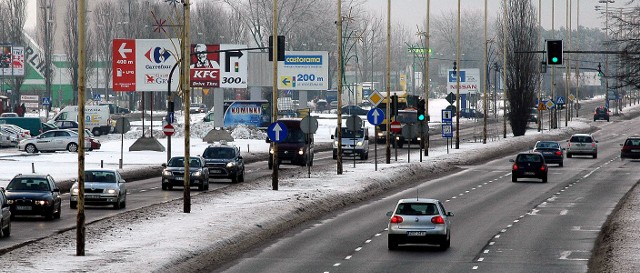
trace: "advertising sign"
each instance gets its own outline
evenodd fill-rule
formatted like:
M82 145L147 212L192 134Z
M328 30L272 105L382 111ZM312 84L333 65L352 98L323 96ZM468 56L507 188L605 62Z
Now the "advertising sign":
M0 46L0 75L5 76L25 76L25 54L24 47L14 46L8 46Z
M217 87L226 88L247 88L247 56L241 51L232 51L216 52L220 50L230 50L247 48L247 45L229 44L212 45L204 44L191 44L190 72L191 86L194 87L213 88Z
M224 101L224 127L231 127L241 125L253 126L259 128L267 128L271 123L271 108L269 102L266 100L247 100L243 101L239 100L240 101Z
M481 91L481 85L480 70L476 68L469 69L460 69L460 94L474 94ZM448 69L448 81L447 88L448 92L457 92L457 87L456 70Z
M328 53L325 51L285 51L285 62L278 62L278 89L297 90L328 90Z
M113 69L113 87L114 91L123 91L127 92L140 91L167 91L168 85L169 74L172 68L176 63L180 55L179 49L173 47L179 45L179 40L159 39L113 39L113 61L112 65ZM176 90L179 82L179 71L177 68L172 77L171 89Z

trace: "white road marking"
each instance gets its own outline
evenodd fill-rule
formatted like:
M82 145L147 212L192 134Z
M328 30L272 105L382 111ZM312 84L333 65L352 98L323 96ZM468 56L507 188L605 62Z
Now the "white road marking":
M505 233L507 230L508 229L503 229L502 228L501 233Z
M529 214L532 215L537 215L537 211L538 212L541 210L533 209L532 210Z
M560 213L560 215L567 215L568 211L569 210L563 209Z
M340 266L340 263L337 263L333 265L335 267Z
M496 242L490 242L489 245L493 246L495 243Z
M145 189L141 190L139 191L141 192L146 192L148 190L143 190Z
M375 234L375 237L382 236L380 235L382 234L379 233Z
M496 238L496 239L501 237L499 236L501 235L495 235L494 238Z
M488 250L484 250L483 254L484 252L484 254L488 254L490 250L486 249Z
M359 247L355 249L356 252L360 251L362 248L363 247Z
M350 260L352 256L350 255L348 256L347 257L346 255L345 260Z
M476 261L481 262L485 259L484 258L480 258Z
M465 193L469 193L468 189L466 192L465 190Z
M590 259L584 258L569 258L570 255L574 252L588 252L586 251L563 251L560 256L559 259L562 260L581 261L587 261Z
M509 228L510 228L514 225L510 224L506 227Z
M516 219L517 220L512 221L515 223L518 223L520 221Z
M473 265L472 270L477 270L478 268L478 266L474 266Z
M366 240L365 243L367 244L371 242L370 238L369 240Z

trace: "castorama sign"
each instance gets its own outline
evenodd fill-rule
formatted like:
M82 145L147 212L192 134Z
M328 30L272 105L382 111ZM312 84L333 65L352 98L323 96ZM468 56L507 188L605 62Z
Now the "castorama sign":
M328 52L324 51L286 51L284 62L278 62L278 88L282 90L328 90Z

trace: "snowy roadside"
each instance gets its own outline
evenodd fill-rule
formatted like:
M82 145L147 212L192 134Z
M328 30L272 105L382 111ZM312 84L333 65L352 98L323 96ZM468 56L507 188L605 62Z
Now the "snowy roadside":
M421 179L451 170L458 165L472 164L509 153L528 149L536 139L562 139L573 133L594 130L591 126L583 122L570 122L570 127L542 134L532 131L521 137L513 137L486 144L461 143L461 149L447 152L445 147L433 148L427 161L407 163L402 159L392 164L379 164L377 173L373 164L360 164L355 168L345 165L345 173L339 176L335 174L335 168L313 169L312 178L307 178L304 172L287 177L280 177L280 191L271 191L271 179L266 179L233 185L221 190L198 195L192 198L192 211L188 214L182 213L182 200L177 200L121 214L87 225L86 256L75 256L75 229L36 242L3 255L4 273L16 268L23 272L61 271L86 272L153 272L192 272L225 261L267 239L306 221L382 193L392 188L408 186Z

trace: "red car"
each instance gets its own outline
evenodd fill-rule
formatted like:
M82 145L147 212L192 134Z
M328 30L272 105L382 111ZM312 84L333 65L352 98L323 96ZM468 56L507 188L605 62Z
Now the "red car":
M626 139L624 144L621 144L622 147L620 156L622 160L623 159L627 158L630 159L640 159L640 136L631 136Z

